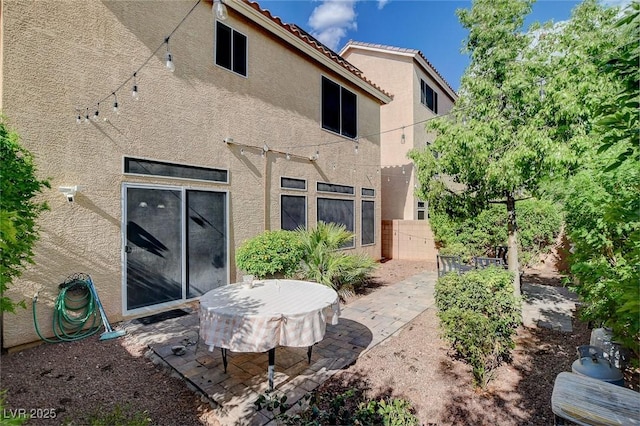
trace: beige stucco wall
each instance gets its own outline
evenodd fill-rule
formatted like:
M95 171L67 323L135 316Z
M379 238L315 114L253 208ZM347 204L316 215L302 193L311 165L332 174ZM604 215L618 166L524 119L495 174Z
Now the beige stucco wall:
M2 110L26 146L35 156L40 177L49 178L52 186L41 195L51 208L40 217L41 239L36 248L35 261L11 287L8 297L28 300L39 290L38 318L44 333L51 336L52 305L60 283L72 272L86 272L92 276L111 323L123 318L123 211L122 188L124 183L142 183L229 191L230 280L234 282L237 272L233 259L238 245L267 228L280 228L280 176L307 179L308 225L316 224L315 181L322 181L355 186L356 231L360 234L360 187L376 189L376 245L361 248L358 236L356 248L380 259L380 175L376 172L380 154L379 136L360 139L357 155L352 141L320 128L321 75L326 75L358 94L359 135L374 135L380 132L379 102L276 39L232 11L226 24L248 36L248 79L213 64L213 22L210 3L201 2L169 41L177 70L172 74L163 67L164 46L138 74L140 101L130 98L131 82L117 91L120 114L111 113L112 97L100 105L100 121L76 125L76 108L90 106L91 116L97 100L110 94L146 60L195 3L191 1L111 1L3 0ZM123 159L129 156L229 170L230 184L123 175ZM30 310L4 315L3 346L9 347L37 340ZM318 162L292 159L270 152L263 160L259 150L246 149L242 156L239 147L221 142L231 136L235 142L304 155L320 154ZM70 204L56 188L79 184L81 188L74 202Z
M427 141L433 141L434 135L425 131L425 121L434 118L435 114L421 103L421 90L420 79L424 80L438 92L438 115L446 114L453 107L453 101L429 72L421 64L415 54L380 48L361 48L356 45L350 45L342 55L361 70L370 79L393 94L393 101L381 107L381 154L382 176L382 219L387 220L400 219L417 220L417 199L414 195L415 177L412 161L406 156L411 149L424 147Z

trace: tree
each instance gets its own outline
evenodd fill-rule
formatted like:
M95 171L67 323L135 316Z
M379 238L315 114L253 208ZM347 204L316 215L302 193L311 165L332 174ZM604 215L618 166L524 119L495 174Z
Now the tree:
M532 2L527 0L475 0L471 9L458 11L462 25L470 31L465 46L472 60L462 79L459 99L449 115L429 122L427 128L438 133L435 142L425 150L409 153L415 163L420 184L419 195L452 214L476 215L492 203L505 203L508 214L509 269L515 273L514 293L519 294L518 230L515 205L519 199L540 195L551 180L559 181L573 175L595 155L594 145L599 145L600 138L595 132L594 108L616 91L620 84L609 76L600 75L597 58L614 45L619 35L610 31L616 11L604 9L593 0L587 0L575 10L570 21L559 24L534 25L525 33L522 28L525 15L530 11Z
M532 0L475 0L470 10L465 9L457 11L460 21L469 32L466 42L466 51L472 60L462 78L459 98L450 114L442 119L429 121L426 128L438 133L434 143L425 150L410 153L418 171L419 195L437 205L435 198L444 198L471 215L486 207L490 203L505 203L508 214L508 266L515 276L514 293L519 297L520 291L515 204L519 196L534 191L540 178L549 169L545 163L551 144L548 134L539 131L539 123L534 120L536 110L542 106L537 83L540 76L532 74L522 61L521 54L531 41L522 33L524 19L531 9ZM434 179L440 176L447 176L460 188L459 192L452 191L445 179Z
M30 152L21 146L19 135L15 132L8 129L4 117L0 117L0 273L0 313L5 311L14 312L17 304L3 295L14 278L19 277L26 263L33 263L33 248L38 238L38 228L36 222L38 215L47 208L47 204L33 199L45 187L50 187L48 181L37 179L34 160ZM24 302L18 304L24 307Z

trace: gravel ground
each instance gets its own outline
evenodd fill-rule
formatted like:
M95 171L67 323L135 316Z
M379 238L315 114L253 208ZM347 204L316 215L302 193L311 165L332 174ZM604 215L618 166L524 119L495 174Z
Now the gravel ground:
M427 310L407 325L400 335L390 338L361 357L357 362L322 385L321 392L339 393L351 386L366 390L367 397L396 396L410 400L423 424L454 425L552 425L550 398L555 376L562 371L570 371L575 357L575 346L588 343L590 332L584 324L574 320L574 333L565 333L543 329L519 329L512 363L499 368L486 391L475 391L471 385L471 374L467 365L452 358L447 346L439 337L438 321L433 310ZM218 424L208 406L179 379L171 376L144 357L145 348L133 346L126 338L100 342L96 336L75 343L45 344L1 357L0 389L7 389L7 405L12 409L21 408L42 415L55 411L56 419L32 419L27 424L88 424L93 415L121 410L125 415L141 411L155 425L213 425ZM391 260L380 265L372 292L379 286L389 285L429 268L425 263ZM557 276L544 277L550 285L558 285Z

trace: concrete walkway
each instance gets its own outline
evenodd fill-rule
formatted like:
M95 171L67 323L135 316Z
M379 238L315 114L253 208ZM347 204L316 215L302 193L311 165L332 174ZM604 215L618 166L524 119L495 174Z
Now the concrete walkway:
M351 301L343 307L338 326L327 325L325 338L314 346L311 362L307 362L306 348L277 347L274 383L276 395L287 394L287 402L293 404L337 372L354 363L361 355L391 336L398 333L414 318L426 310L434 307L434 288L437 277L436 272L423 272L396 284L375 289L370 294ZM150 357L157 363L162 363L187 382L192 389L207 398L223 425L263 425L271 422L273 414L265 410L256 411L254 405L259 395L267 391L267 353L228 353L229 368L224 372L220 350L209 352L205 345L199 343L198 334L199 321L196 309L191 314L146 325L134 320L122 324L128 333L127 338L149 346L152 350ZM556 287L523 285L525 326L546 326L543 322L548 320L556 329L564 330L571 321L572 311L575 307ZM176 345L186 346L186 352L181 355L173 354L172 347Z

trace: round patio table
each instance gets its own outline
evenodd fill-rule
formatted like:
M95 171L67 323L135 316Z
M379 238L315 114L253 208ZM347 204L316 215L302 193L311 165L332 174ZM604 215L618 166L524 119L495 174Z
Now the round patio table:
M273 390L273 376L275 360L275 350L276 346L308 347L308 358L310 363L312 346L324 338L327 322L333 325L337 324L340 313L339 297L333 289L320 284L305 281L281 279L271 279L262 281L255 281L252 288L240 283L223 286L207 292L200 299L200 336L211 352L216 347L221 347L225 372L227 366L226 351L243 352L269 352L269 366L268 370L269 388Z

